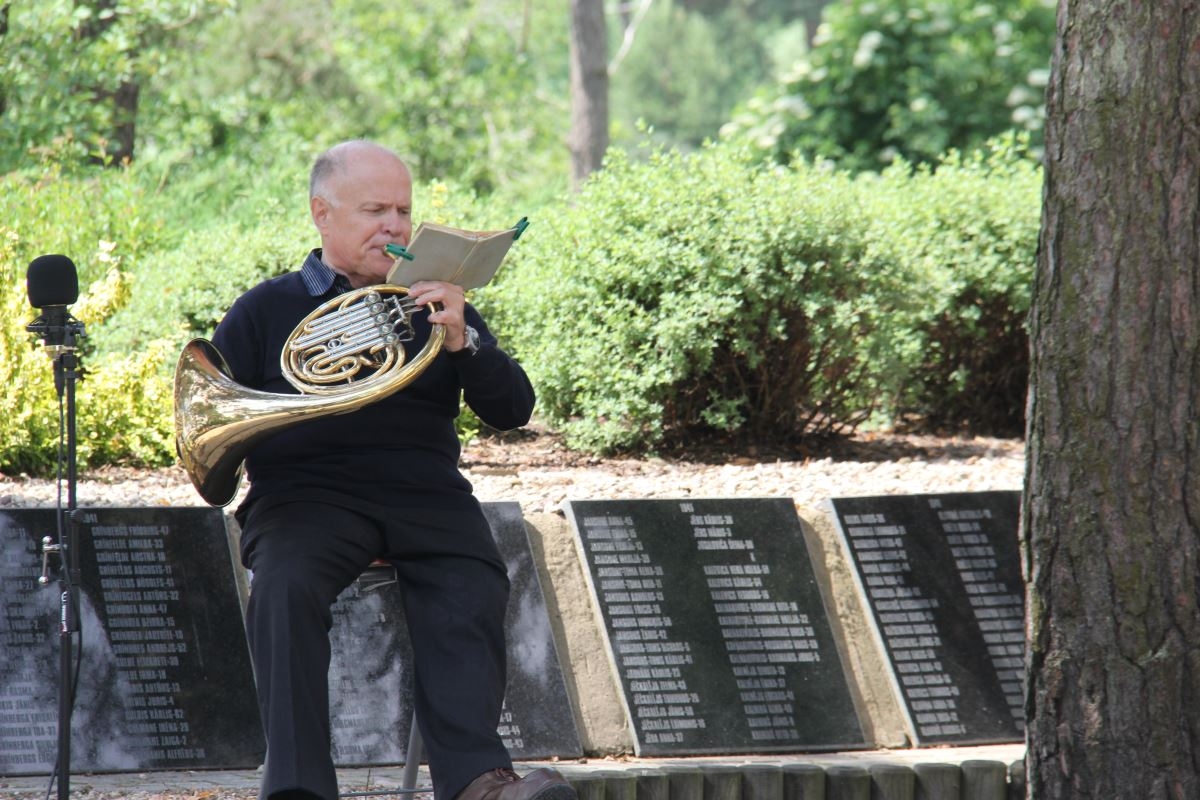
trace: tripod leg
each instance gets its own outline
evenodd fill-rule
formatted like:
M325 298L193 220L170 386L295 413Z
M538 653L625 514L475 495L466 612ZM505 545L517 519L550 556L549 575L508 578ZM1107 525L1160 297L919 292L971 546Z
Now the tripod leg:
M415 712L412 719L409 741L406 753L406 758L401 780L401 787L406 793L411 792L415 789L419 767L423 756L423 743L417 723Z

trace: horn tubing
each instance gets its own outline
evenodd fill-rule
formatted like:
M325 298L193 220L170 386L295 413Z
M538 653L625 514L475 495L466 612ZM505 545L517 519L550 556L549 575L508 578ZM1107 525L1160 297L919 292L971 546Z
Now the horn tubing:
M333 390L327 388L314 394L293 395L258 391L241 386L232 379L226 361L213 343L200 337L192 340L183 347L176 369L174 391L176 443L180 461L200 496L212 506L224 506L233 500L240 484L243 461L254 444L271 434L314 418L354 411L406 387L430 365L442 347L446 335L444 325L433 324L429 339L420 352L398 371L374 375Z

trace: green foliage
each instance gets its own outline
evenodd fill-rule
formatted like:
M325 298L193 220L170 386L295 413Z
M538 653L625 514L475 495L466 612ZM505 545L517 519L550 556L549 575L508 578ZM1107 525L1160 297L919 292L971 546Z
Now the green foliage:
M819 17L821 7L826 0L679 0L680 5L694 11L713 17L718 17L732 10L743 10L754 18L772 22L786 21L799 12L814 18Z
M650 127L658 139L693 148L716 135L734 107L757 85L768 77L769 57L763 46L763 33L759 26L733 8L710 17L690 10L671 0L655 2L637 29L635 43L612 77L610 107L618 142L634 139L638 127Z
M195 336L208 338L230 304L241 293L261 280L296 269L308 251L319 243L306 210L302 214L263 199L256 216L244 224L235 219L184 233L180 240L144 257L130 291L134 299L95 328L92 336L97 342L98 356L111 361L114 375L96 383L109 391L124 392L130 380L145 380L145 405L158 409L161 416L136 417L134 410L111 414L91 429L96 452L117 456L122 447L126 448L125 459L169 461L173 456L174 441L165 426L170 419L170 388L176 356L184 343ZM414 190L419 219L473 227L502 227L516 220L508 210L482 210L472 193L437 182L417 185ZM480 422L466 408L457 422L460 439L465 442L479 434ZM166 356L156 357L157 373L149 373L144 362L126 363L121 354L148 351L161 356L165 347ZM303 182L294 175L295 191L300 192ZM154 400L166 402L153 407Z
M135 301L113 315L96 334L104 352L122 353L164 337L180 347L193 336L209 337L231 303L244 291L265 279L297 269L309 251L320 244L306 206L302 210L255 195L248 203L258 209L244 222L237 216L222 222L210 221L205 227L184 231L178 240L143 258L131 290ZM416 218L468 227L502 227L515 221L514 212L498 210L490 218L479 209L472 193L454 189L444 182L414 186L414 205ZM291 176L292 193L307 198L307 182L298 173Z
M523 21L525 0L495 0L483 4L421 0L400 5L375 0L340 0L315 6L305 0L243 0L237 13L213 21L189 42L179 61L166 67L151 87L163 111L147 123L146 138L178 165L197 158L209 165L230 160L285 169L309 165L316 152L342 139L366 136L394 148L408 159L418 178L458 180L482 193L516 184L534 191L545 186L549 175L563 175L557 185L565 187L567 151L561 145L567 118L559 72L565 75L566 61L550 72L530 55L550 42L565 43L566 15L557 9L537 16L539 38L534 40ZM555 6L548 0L531 3L539 12ZM245 185L235 174L234 185Z
M169 60L170 47L188 28L227 9L233 0L128 0L119 4L77 2L73 0L41 0L35 3L13 3L7 10L7 30L0 41L5 56L0 62L0 171L16 168L29 154L38 153L69 162L104 161L110 151L115 128L124 121L114 97L124 84L146 84Z
M79 464L85 467L112 464L163 466L173 463L175 458L172 381L164 378L165 368L174 366L180 350L170 340L159 339L128 355L114 354L100 358L91 366L88 379L81 384L79 392L78 443Z
M799 7L777 0L656 2L613 87L618 131L642 117L658 141L683 142L687 155L668 149L612 158L579 195L565 201L566 13L554 0L409 3L402 9L374 0L240 0L137 0L100 13L103 2L14 4L0 74L0 277L6 285L0 355L8 417L0 421L0 470L45 471L54 461L59 424L50 363L23 328L32 318L21 278L30 259L47 252L69 253L79 266L83 298L71 309L87 326L80 391L81 464L171 462L171 386L175 356L186 338L208 335L235 296L262 278L293 269L317 240L307 215L307 174L315 153L342 138L367 135L404 153L416 168L415 218L480 229L501 228L528 214L533 224L495 280L470 298L535 378L542 414L582 448L642 450L713 432L771 441L823 435L876 420L1019 434L1026 364L1024 320L1036 235L1040 174L1022 146L1008 140L969 156L933 156L960 134L974 144L989 126L1011 127L1010 110L967 103L996 95L1037 123L1037 96L1020 82L1044 49L1040 4L1031 0L966 12L963 0L884 5L856 1L831 8L825 39L807 56ZM745 126L755 134L716 146L700 145L752 84L799 53L808 67L779 89L784 97ZM140 86L137 157L129 167L111 168L112 90L130 81ZM788 158L794 149L843 159L844 166L878 166L883 147L905 156L878 174L837 171ZM828 103L831 114L796 125L798 101ZM479 421L467 410L457 422L464 443L479 432ZM888 108L878 141L867 117ZM779 161L764 164L754 142L768 146ZM943 92L968 84L978 98Z
M517 259L502 290L503 324L541 393L541 412L563 428L573 445L601 451L644 447L703 431L736 431L763 440L794 440L860 424L900 377L890 344L901 336L884 311L905 305L905 280L885 263L872 262L861 246L864 216L856 209L850 179L799 165L790 169L754 166L746 150L722 146L687 156L659 152L640 165L618 156L588 183L577 203L561 211Z
M220 228L236 223L246 226L275 217L305 220L309 213L307 191L308 172L319 148L310 142L300 142L286 136L274 137L274 147L267 138L244 152L211 153L195 158L163 153L158 157L141 161L136 165L141 182L154 197L155 210L176 242L213 226Z
M299 0L132 0L107 9L100 3L49 0L12 6L0 72L0 172L20 167L34 152L61 162L104 161L119 123L136 123L136 158L154 160L164 181L222 170L231 161L239 165L213 184L219 198L246 190L246 175L275 174L310 164L316 152L344 138L369 137L390 145L409 158L418 177L461 180L482 192L515 184L537 191L547 186L549 175L562 175L556 186L566 185L566 61L546 61L547 48L565 46L567 16L550 0L494 0L482 4L424 0L399 6L374 0L342 0L318 5ZM124 88L137 89L136 119L128 120L113 96Z
M1026 328L1040 220L1041 171L1022 140L1009 135L970 155L948 154L934 169L897 163L878 177L862 176L864 212L872 219L870 250L878 259L903 265L902 271L913 276L913 290L925 298L908 324L923 345L918 359L910 362L905 390L893 414L929 429L967 430L977 433L1010 436L1023 435L1028 365L1028 340Z
M548 114L555 109L534 95L537 83L507 23L512 19L487 6L431 0L400 5L384 0L356 0L337 4L342 30L335 51L339 62L357 79L355 105L371 110L371 132L402 131L401 151L411 158L417 174L427 179L453 177L483 193L513 180L547 151L545 136L561 131Z
M596 450L641 450L715 432L775 443L916 415L931 424L1017 433L1024 393L1024 323L1037 229L1040 171L1014 142L999 142L992 152L949 157L934 169L898 164L878 175L851 176L798 162L787 167L765 165L743 146L710 146L690 155L658 151L640 163L618 155L569 203L538 209L487 200L443 182L417 184L417 218L481 228L501 227L526 212L534 222L495 281L471 297L530 371L540 396L540 412L578 447ZM234 296L264 277L292 269L315 240L307 217L265 202L249 222L212 223L169 242L148 216L137 170L105 172L103 180L9 175L2 196L9 218L23 220L23 232L3 230L7 326L1 340L9 416L0 425L0 470L44 470L52 463L57 433L50 368L22 328L30 318L17 269L33 257L30 241L54 241L51 231L69 233L54 250L92 253L79 259L86 296L74 310L89 326L80 451L82 462L168 463L173 457L170 423L170 382L175 353L187 337L208 334ZM458 423L464 442L478 432L478 420L466 412ZM87 223L61 226L62 217Z
M140 349L159 339L168 339L177 349L195 336L208 337L238 295L263 279L294 270L315 243L307 219L287 219L267 212L247 226L235 221L184 235L178 245L145 258L134 286L135 301L113 316L96 335L103 338L105 352L117 353Z
M1013 146L999 146L994 154L948 159L937 170L896 167L881 176L852 177L798 162L786 167L758 165L746 148L721 145L689 155L657 152L641 165L619 155L589 182L575 204L561 208L513 259L507 282L497 289L500 322L540 391L540 411L578 447L597 451L640 450L718 431L756 441L787 442L852 429L870 420L885 423L916 409L940 421L968 422L981 386L1023 391L1024 374L1018 371L1037 229L1039 174L1036 165ZM1013 408L982 408L989 413L1013 412Z
M51 172L38 181L13 174L0 179L0 218L16 222L19 228L0 224L0 277L5 289L0 305L4 322L0 327L0 398L7 412L0 420L0 471L42 473L53 467L58 449L60 416L51 363L25 327L36 314L28 307L25 274L29 261L46 252L74 253L82 292L70 311L84 324L89 337L81 342L80 359L86 373L79 383L79 431L109 431L79 439L77 456L81 465L120 462L164 463L164 451L154 443L170 420L170 404L163 405L159 384L150 378L161 370L162 353L155 347L128 353L119 363L93 363L92 332L130 297L127 264L154 242L156 228L147 222L137 187L128 172L108 172L101 181L91 177L69 178Z
M0 175L0 218L10 231L9 253L14 262L5 266L15 274L34 258L45 253L69 253L76 263L81 287L102 277L113 263L126 266L159 243L163 236L162 228L146 200L135 173L128 170L92 170L66 176L55 163L43 163L37 169Z
M973 0L852 0L828 5L811 53L772 92L755 97L727 126L723 135L743 135L782 162L796 153L815 159L830 159L846 170L878 170L896 158L913 163L934 163L948 150L968 151L982 145L989 138L1015 128L1032 132L1036 149L1043 113L1042 98L1055 28L1053 3L1048 0L1015 0L1009 3L981 4Z

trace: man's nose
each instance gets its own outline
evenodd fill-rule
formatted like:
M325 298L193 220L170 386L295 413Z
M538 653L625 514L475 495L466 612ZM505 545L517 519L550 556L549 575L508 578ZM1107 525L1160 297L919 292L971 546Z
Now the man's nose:
M402 231L405 221L404 217L398 210L392 210L387 213L384 218L384 228L389 233L396 233Z

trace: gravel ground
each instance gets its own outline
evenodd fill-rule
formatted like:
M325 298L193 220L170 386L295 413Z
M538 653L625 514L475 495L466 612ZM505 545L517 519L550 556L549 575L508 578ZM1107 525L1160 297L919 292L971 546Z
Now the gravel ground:
M526 513L557 513L563 500L698 497L792 497L799 509L818 509L826 498L886 494L940 493L1022 489L1025 451L1020 440L887 435L863 435L808 455L756 453L752 450L724 451L717 447L667 458L602 458L572 453L552 434L536 431L475 442L463 450L462 467L482 501L518 501ZM76 487L78 506L173 506L204 505L180 467L149 470L110 468L81 475ZM56 481L21 476L0 476L0 508L54 505L60 493Z

